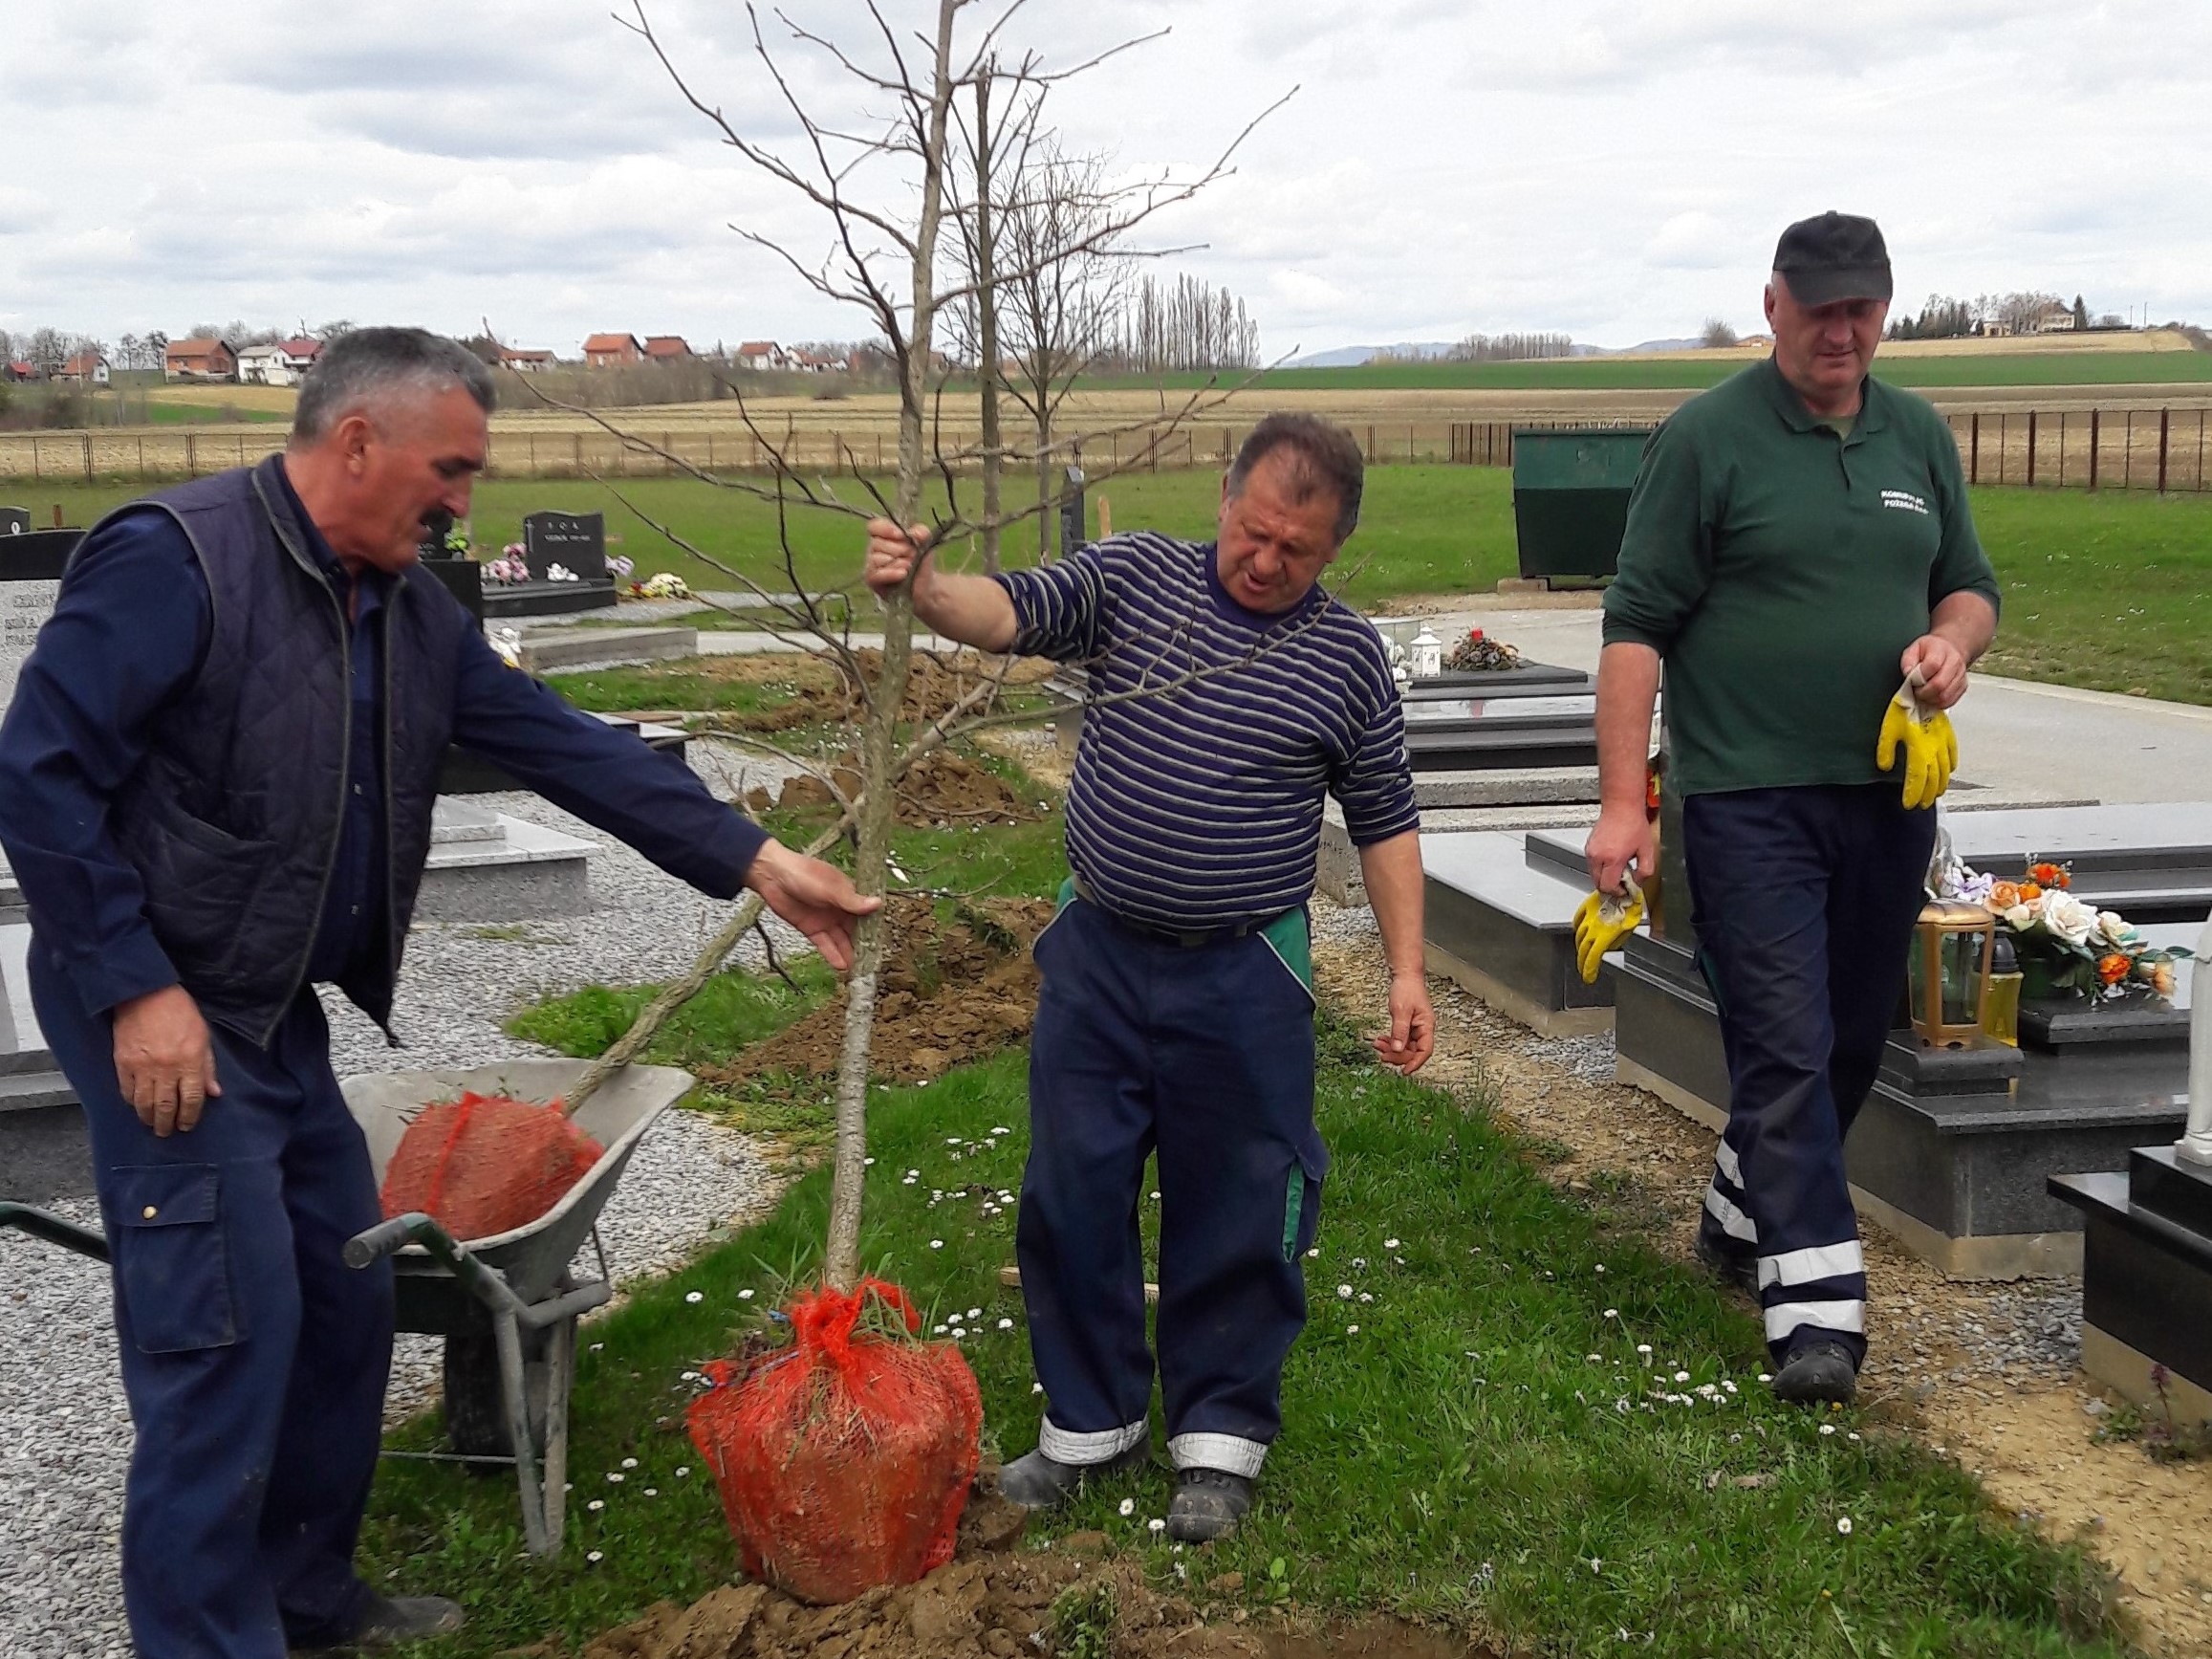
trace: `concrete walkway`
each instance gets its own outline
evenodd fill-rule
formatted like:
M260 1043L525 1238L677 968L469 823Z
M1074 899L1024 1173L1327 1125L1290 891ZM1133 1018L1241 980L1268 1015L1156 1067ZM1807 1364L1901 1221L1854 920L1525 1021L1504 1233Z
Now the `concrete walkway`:
M2023 797L2134 802L2212 799L2212 709L1977 674L1953 716L1961 749L1960 779ZM1429 620L1439 634L1478 626L1536 661L1594 672L1600 649L1600 615L1595 610L1453 611Z

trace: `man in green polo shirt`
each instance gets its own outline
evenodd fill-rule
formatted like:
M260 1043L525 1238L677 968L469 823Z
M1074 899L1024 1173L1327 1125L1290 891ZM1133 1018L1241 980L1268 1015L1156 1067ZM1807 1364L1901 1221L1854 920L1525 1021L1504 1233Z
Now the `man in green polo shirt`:
M1716 996L1731 1082L1730 1109L1697 1240L1701 1259L1760 1298L1779 1396L1820 1401L1850 1399L1864 1352L1864 1265L1843 1164L1843 1138L1873 1083L1899 997L1936 828L1931 789L1877 763L1886 710L1904 681L1929 716L1956 703L1996 627L1999 589L1971 520L1954 439L1929 404L1870 377L1893 289L1887 251L1872 220L1831 212L1791 226L1781 237L1765 300L1775 353L1681 407L1650 440L1634 491L1616 582L1606 594L1597 700L1602 814L1585 847L1594 884L1606 895L1658 870L1644 781L1652 712L1664 663L1672 785L1683 797L1682 834L1701 967Z

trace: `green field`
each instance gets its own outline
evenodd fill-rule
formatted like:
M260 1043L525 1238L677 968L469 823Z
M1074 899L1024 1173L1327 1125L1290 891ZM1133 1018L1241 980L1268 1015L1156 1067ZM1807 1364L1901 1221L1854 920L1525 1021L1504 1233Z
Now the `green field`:
M1576 390L1694 389L1709 386L1746 366L1742 359L1698 360L1596 357L1576 359L1473 363L1429 362L1334 368L1288 368L1269 371L1256 378L1257 390ZM2198 352L2075 352L1885 357L1877 365L1880 376L1898 384L1926 387L2183 383L2212 382L2212 354ZM1083 382L1086 390L1163 385L1178 390L1241 381L1241 374L1175 374L1158 378L1104 377Z
M1976 516L2006 590L2006 622L1989 666L1996 671L2087 688L2212 705L2212 496L1985 488L1973 492ZM1509 475L1502 469L1431 465L1371 469L1362 527L1337 567L1348 600L1372 612L1406 598L1486 592L1516 569ZM502 479L479 487L473 529L479 546L495 548L519 536L522 514L542 508L607 512L612 550L631 556L641 575L671 569L703 590L733 586L732 578L675 550L601 485ZM637 508L766 585L785 587L773 508L750 496L682 480L638 480L622 491ZM1103 494L1120 530L1143 526L1196 537L1211 535L1220 480L1200 470L1126 476L1094 488L1092 528ZM857 575L859 531L854 519L800 512L789 532L801 579L817 588L850 584ZM57 501L76 524L139 492L127 486L0 488L0 499L25 503L42 525ZM1016 529L1009 549L1029 540Z

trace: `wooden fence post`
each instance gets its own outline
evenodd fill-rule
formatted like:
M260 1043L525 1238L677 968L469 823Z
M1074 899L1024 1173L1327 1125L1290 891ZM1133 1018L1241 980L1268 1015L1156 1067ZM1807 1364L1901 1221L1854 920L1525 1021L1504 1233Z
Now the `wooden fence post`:
M2133 432L2135 412L2132 408L2126 412L2126 424L2123 442L2123 491L2132 487L2132 465Z
M2036 475L2038 415L2036 411L2030 410L2028 417L2027 486L2031 489L2035 486Z
M1980 426L1981 415L1977 410L1970 416L1969 457L1968 472L1970 485L1979 485Z
M2170 426L2170 408L2161 408L2159 422L2159 441L2158 469L2158 491L2161 495L2167 491ZM90 473L88 438L87 447L88 457L88 478Z
M82 435L83 468L86 481L89 485L94 482L94 452L91 433L88 429ZM2163 463L2161 458L2161 490L2163 487Z
M2100 450L2101 445L2101 410L2093 407L2090 413L2090 463L2088 487L2093 492L2099 488Z
M141 482L146 480L143 435L141 433L137 440L137 447L139 466L139 475Z

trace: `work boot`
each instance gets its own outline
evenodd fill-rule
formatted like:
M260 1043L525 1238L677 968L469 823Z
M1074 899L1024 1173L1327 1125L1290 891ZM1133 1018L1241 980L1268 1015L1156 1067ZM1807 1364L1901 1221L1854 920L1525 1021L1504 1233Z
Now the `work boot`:
M1001 1496L1031 1510L1052 1510L1075 1495L1090 1475L1108 1475L1139 1467L1150 1458L1150 1446L1148 1437L1102 1463L1070 1464L1052 1459L1039 1448L1001 1467L997 1485Z
M333 1645L291 1649L293 1653L326 1655L372 1652L460 1630L466 1620L461 1604L441 1597L370 1597L352 1637Z
M1696 1259L1708 1273L1724 1286L1734 1288L1756 1299L1759 1294L1756 1258L1728 1252L1716 1243L1701 1229L1695 1235L1693 1250Z
M1857 1365L1849 1349L1834 1341L1812 1340L1790 1348L1771 1384L1776 1398L1794 1403L1849 1403L1854 1398Z
M1254 1482L1250 1478L1221 1470L1196 1466L1182 1469L1167 1520L1168 1536L1183 1542L1204 1543L1232 1534L1243 1517L1250 1510L1254 1496Z

